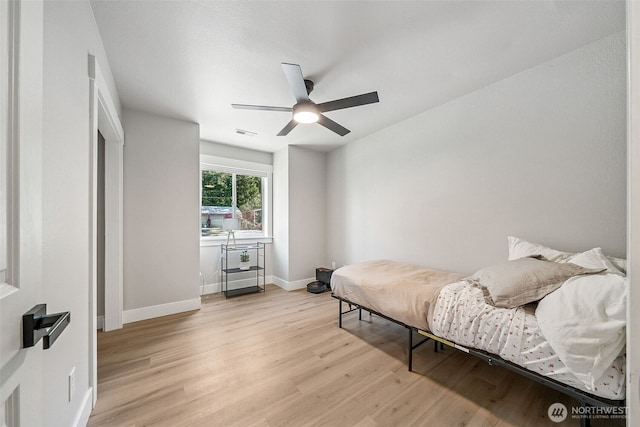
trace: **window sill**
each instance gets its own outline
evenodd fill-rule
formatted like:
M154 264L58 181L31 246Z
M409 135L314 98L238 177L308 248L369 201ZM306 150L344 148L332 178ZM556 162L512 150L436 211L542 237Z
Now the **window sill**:
M223 237L201 237L200 242L200 247L218 247L222 245L227 243L227 236ZM243 236L241 237L236 237L236 242L258 242L268 244L272 243L273 239L272 237L258 236ZM233 242L233 239L229 239L230 243Z

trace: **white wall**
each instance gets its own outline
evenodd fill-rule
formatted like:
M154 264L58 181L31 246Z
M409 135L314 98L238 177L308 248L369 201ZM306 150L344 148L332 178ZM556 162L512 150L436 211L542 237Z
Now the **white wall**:
M326 267L326 255L325 204L326 196L325 192L326 154L290 145L289 153L289 281L295 281L311 279L315 281L315 267Z
M289 282L289 173L289 154L288 147L277 152L273 156L273 231L273 254L274 258L273 265L273 275L283 281Z
M44 120L43 173L43 296L50 312L71 311L71 322L52 348L46 351L44 362L44 418L46 425L57 426L71 426L91 404L89 392L89 286L89 186L90 138L88 53L95 55L110 89L110 94L119 110L119 100L104 51L88 1L44 2L44 91L43 116ZM68 375L75 366L76 390L72 401L68 402Z
M315 268L326 266L325 199L325 187L326 155L300 147L290 146L274 153L274 283L288 290L301 288L311 281L315 280Z
M600 246L609 255L624 256L626 251L625 39L623 33L618 33L416 116L330 153L327 170L327 257L341 264L379 258L396 259L463 273L471 273L483 266L506 259L506 236L514 235L562 249L578 251Z
M199 307L199 128L196 124L125 109L123 113L123 125L126 137L124 151L124 311L123 318L125 322L192 309Z
M244 161L272 165L273 163L273 157L272 153L258 151L247 149L240 147L223 144L210 141L200 140L200 153L220 157Z

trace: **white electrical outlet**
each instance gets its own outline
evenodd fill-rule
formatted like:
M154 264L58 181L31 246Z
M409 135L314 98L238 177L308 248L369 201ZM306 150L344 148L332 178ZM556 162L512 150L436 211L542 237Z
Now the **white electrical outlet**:
M334 270L336 269L336 263L337 262L333 261L331 263L331 269Z
M68 401L71 402L74 396L76 383L75 385L75 367L73 367L68 377Z

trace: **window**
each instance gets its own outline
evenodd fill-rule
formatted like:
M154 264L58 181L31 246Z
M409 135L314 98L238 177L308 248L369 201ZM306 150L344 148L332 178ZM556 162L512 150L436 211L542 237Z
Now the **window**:
M223 229L223 219L228 218L239 218L239 229L235 231L236 237L248 236L265 235L264 212L267 183L267 172L255 171L208 164L202 164L201 175L201 236L227 236L227 231Z

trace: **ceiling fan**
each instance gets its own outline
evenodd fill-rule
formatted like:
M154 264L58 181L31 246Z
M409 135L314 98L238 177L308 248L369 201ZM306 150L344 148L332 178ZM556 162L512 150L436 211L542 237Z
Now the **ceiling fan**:
M276 135L285 136L300 123L318 123L341 136L347 135L351 131L321 113L379 102L377 91L317 104L308 97L315 84L310 80L304 79L300 65L295 64L281 63L286 77L296 99L296 104L291 107L281 107L239 104L232 104L232 108L239 109L260 110L269 111L292 112L294 118Z

